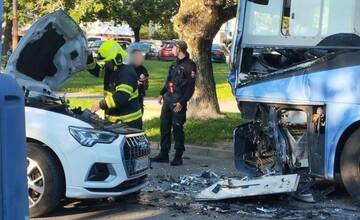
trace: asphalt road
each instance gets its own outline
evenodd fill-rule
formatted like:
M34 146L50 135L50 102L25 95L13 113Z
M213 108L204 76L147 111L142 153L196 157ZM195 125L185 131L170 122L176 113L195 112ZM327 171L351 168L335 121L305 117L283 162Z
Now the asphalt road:
M153 164L153 168L150 171L150 185L142 192L136 196L134 195L116 200L98 200L66 201L62 207L50 215L42 219L61 220L69 219L73 220L98 219L119 219L123 220L130 219L195 219L298 219L360 219L360 207L354 205L350 197L345 191L342 186L326 182L321 182L314 187L314 191L318 202L314 203L307 203L299 201L288 195L260 196L249 198L236 199L219 202L197 202L192 198L199 189L204 188L203 184L193 183L182 185L180 181L182 176L192 174L199 174L207 170L211 170L220 175L224 175L229 177L239 175L234 168L232 159L219 159L201 156L202 155L192 155L190 151L186 153L183 167L171 167L167 164ZM335 191L331 190L335 185Z

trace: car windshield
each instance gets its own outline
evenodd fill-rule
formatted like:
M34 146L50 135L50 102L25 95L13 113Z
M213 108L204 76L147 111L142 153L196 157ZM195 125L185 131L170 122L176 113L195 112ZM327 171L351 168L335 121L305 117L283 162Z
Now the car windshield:
M222 48L223 47L219 44L213 44L212 46L212 50L221 50Z
M171 43L166 43L165 45L164 43L164 48L172 48L173 46L173 44Z
M96 41L90 46L95 47L100 47L100 45L101 45L103 41L99 40Z
M133 43L135 44L131 44L129 47L129 48L134 49L147 50L149 49L149 45L148 44L138 43Z

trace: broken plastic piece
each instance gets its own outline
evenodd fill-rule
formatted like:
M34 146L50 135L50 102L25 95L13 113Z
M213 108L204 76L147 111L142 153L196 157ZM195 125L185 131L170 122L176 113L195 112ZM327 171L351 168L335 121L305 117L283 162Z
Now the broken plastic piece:
M313 194L308 192L309 193L295 193L293 196L294 198L304 202L310 203L314 203L316 202L314 198Z
M194 198L197 200L219 200L244 197L262 195L274 194L294 192L296 191L299 183L300 177L298 174L292 174L290 175L267 176L254 179L242 180L237 179L233 179L221 180L209 187L205 189L201 192Z
M211 179L209 178L219 178L219 176L217 174L210 170L205 170L207 171L203 171L200 175L199 177Z
M218 183L215 188L212 189L212 192L216 194L217 193L220 191L221 187L220 183L219 185Z
M258 207L255 209L264 213L274 213L278 211L276 208L270 208Z

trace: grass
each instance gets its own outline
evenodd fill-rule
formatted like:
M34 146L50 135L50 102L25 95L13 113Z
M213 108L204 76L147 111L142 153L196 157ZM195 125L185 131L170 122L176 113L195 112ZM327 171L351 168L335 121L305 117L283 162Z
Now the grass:
M225 113L224 118L208 120L187 120L185 127L185 131L186 143L191 144L196 144L210 146L215 143L218 142L228 141L232 140L233 129L242 122L238 113ZM155 118L144 122L145 130L150 140L155 141L160 141L160 118Z
M223 118L207 120L196 120L188 119L185 125L185 129L186 143L190 144L194 144L208 146L213 146L217 142L221 142L228 141L232 140L232 136L233 130L236 126L244 121L240 118L240 113L225 113ZM145 120L144 125L145 130L150 140L155 141L160 141L160 120L158 116L158 111L155 112L157 116L147 120ZM94 99L76 98L69 99L71 107L75 107L90 108L92 104L97 100ZM151 114L153 110L150 109L145 110L145 114Z
M84 108L82 109L88 108L86 109L90 109L93 103L94 104L96 101L96 99L79 98L72 98L68 99L70 102L70 107L74 108L79 107Z
M70 92L93 93L102 93L103 89L103 78L97 78L85 71L78 74L63 86L62 91ZM150 61L146 60L144 64L148 70L150 74L149 90L147 92L147 97L157 97L159 94L159 92L163 85L168 72L168 69L172 62L160 61ZM214 74L216 83L217 92L219 100L227 100L232 99L231 89L227 82L227 77L228 71L227 64L223 64L213 63L214 70Z

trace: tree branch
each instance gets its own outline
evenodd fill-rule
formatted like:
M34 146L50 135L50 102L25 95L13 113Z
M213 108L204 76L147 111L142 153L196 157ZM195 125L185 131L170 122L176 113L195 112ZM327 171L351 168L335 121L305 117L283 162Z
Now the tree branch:
M229 20L235 17L236 17L237 11L237 9L238 5L236 4L237 5L232 5L228 7L220 9L221 10L219 14L221 15L219 19L220 19L221 23L224 23Z

